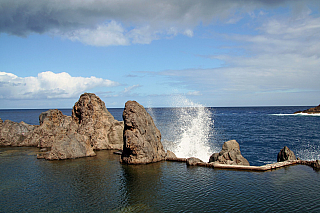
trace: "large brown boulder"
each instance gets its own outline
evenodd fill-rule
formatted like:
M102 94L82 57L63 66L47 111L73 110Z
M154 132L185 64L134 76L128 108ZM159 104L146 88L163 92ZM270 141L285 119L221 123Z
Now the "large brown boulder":
M135 101L129 101L125 104L125 108L123 114L124 125L123 142L123 152L121 158L121 163L132 164L143 164L160 161L165 159L166 155L163 146L161 142L161 136L160 132L155 125L151 116L147 112L144 107L139 104Z
M99 97L92 93L85 93L81 95L79 100L75 104L72 111L72 119L80 125L77 131L79 134L87 136L90 138L90 143L94 149L122 149L123 143L123 122L116 121L114 118L106 108L105 104Z
M48 160L52 160L69 159L84 157L94 156L96 155L91 146L89 138L80 134L76 133L69 132L69 133L60 136L60 138L56 140L52 147L50 152L48 152L42 156L38 154L38 158L44 158Z
M19 123L14 122L9 120L7 120L3 122L1 118L0 119L0 145L3 146L24 146L24 142L25 138L29 136L36 127L35 125L31 125L27 124L22 121ZM36 146L36 144L28 144L28 146Z
M249 162L242 156L240 151L240 147L237 141L235 140L232 140L225 142L223 145L221 152L212 154L210 157L209 162L213 162L221 164L237 165L241 165L250 166Z
M293 151L292 151L286 146L282 149L281 149L277 156L277 162L279 162L291 160L296 160L296 157Z
M40 148L50 148L54 143L61 135L65 135L68 129L70 129L71 117L69 116L63 115L63 114L60 110L54 109L53 110L49 110L40 114L39 116L39 120L40 126L36 127L32 134L28 135L24 142L25 145L30 144L34 144L34 145L39 147ZM74 129L77 128L76 126Z

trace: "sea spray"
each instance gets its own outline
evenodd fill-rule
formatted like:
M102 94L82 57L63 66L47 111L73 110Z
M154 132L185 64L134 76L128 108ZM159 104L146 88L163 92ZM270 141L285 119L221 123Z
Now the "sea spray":
M309 144L305 145L301 148L296 151L296 156L303 160L307 160L312 161L319 159L320 159L320 146L315 144Z
M175 120L169 134L174 135L173 142L167 147L176 154L177 157L185 158L192 157L196 157L206 162L208 162L210 156L213 152L213 147L210 147L209 142L209 137L213 130L213 125L214 121L212 117L212 113L205 107L200 104L195 103L182 96L174 96L173 105L178 107L171 108L175 118Z

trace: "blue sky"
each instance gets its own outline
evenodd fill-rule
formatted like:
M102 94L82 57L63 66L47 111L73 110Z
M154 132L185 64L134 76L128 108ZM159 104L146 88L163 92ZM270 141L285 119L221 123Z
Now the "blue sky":
M79 1L56 0L52 1L0 0L0 108L71 108L83 92L94 92L105 102L107 107L123 107L126 101L135 100L147 107L177 106L176 100L182 97L205 106L256 106L295 105L314 106L320 104L320 50L320 1L249 1L228 0L224 1L196 1L190 0L180 1L126 0L120 1L104 0Z

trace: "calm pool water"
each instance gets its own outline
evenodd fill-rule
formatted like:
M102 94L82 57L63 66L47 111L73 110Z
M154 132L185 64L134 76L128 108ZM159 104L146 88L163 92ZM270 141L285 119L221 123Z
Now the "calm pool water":
M175 162L162 162L145 165L123 165L119 163L119 156L110 151L99 151L95 157L58 161L49 161L36 159L37 148L0 148L0 212L319 212L320 208L319 198L320 194L320 173L307 166L298 165L267 172L248 172L232 170L222 170L200 167L187 167L185 163Z

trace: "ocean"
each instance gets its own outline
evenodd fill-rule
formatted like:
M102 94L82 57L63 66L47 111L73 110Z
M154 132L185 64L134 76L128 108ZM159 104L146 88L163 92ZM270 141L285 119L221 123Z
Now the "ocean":
M120 165L118 156L107 150L97 151L95 157L56 161L36 160L37 148L29 147L0 147L0 212L192 212L320 212L320 172L303 165L291 166L266 172L255 172L215 169L203 167L189 167L180 162L162 162L145 165ZM276 162L278 152L286 145L302 160L320 159L320 115L292 115L295 111L307 109L312 106L246 107L203 107L198 105L193 107L146 108L162 135L163 148L173 151L179 157L197 157L207 162L212 153L220 151L224 142L233 139L239 143L241 152L251 165L259 166L270 163ZM3 121L7 119L17 122L23 121L30 124L39 125L38 116L44 109L29 109L25 110L13 109L11 110L0 110L0 117ZM110 113L118 120L122 120L122 108L109 108ZM71 109L61 109L63 114L71 115Z

